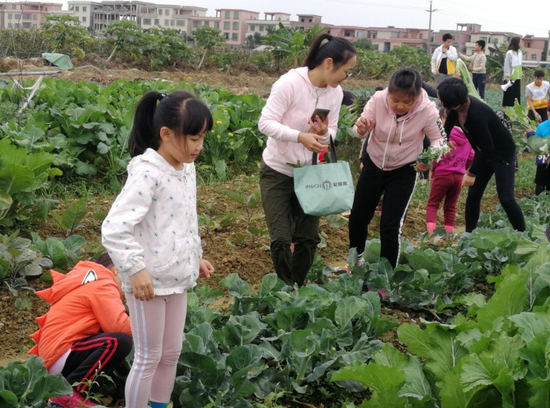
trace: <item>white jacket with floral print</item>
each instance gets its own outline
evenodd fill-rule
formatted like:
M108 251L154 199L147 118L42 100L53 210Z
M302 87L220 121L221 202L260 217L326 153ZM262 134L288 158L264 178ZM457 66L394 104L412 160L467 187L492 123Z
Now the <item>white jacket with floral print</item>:
M199 262L202 255L201 241L198 232L198 224L196 206L196 177L194 163L184 164L183 170L177 171L161 156L155 150L147 149L145 153L132 159L128 166L128 178L124 187L113 204L102 226L102 242L117 268L122 280L124 292L131 292L130 277L136 273L144 269L150 273L153 281L155 295L167 295L181 293L195 286L199 273Z

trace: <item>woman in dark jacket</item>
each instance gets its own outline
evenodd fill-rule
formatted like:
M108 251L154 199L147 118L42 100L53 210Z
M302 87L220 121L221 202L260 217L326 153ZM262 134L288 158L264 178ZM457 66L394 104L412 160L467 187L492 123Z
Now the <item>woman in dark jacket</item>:
M463 180L463 186L471 186L468 193L465 212L466 224L466 232L471 232L476 228L479 217L481 199L489 181L495 174L497 193L501 204L514 228L519 231L525 231L524 215L514 196L515 174L515 144L511 135L492 108L475 98L468 95L467 86L459 78L448 78L437 87L439 99L448 112L445 129L448 134L454 126L458 126L463 130L476 154L471 167L467 170Z

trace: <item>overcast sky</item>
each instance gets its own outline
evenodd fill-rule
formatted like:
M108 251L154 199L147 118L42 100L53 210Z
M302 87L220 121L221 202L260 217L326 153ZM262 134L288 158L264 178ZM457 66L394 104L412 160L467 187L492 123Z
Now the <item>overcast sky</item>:
M284 12L292 14L291 19L296 20L296 14L317 14L323 17L322 22L339 25L376 26L385 27L389 25L406 28L428 28L429 20L429 0L155 0L148 0L160 3L169 4L194 5L208 8L207 15L214 16L217 8L238 8L261 12ZM455 29L457 23L480 23L483 31L509 31L524 35L531 34L547 38L550 27L550 5L544 2L535 3L531 1L515 2L508 0L433 0L433 9L438 10L432 14L432 30ZM518 8L513 7L513 3L525 5Z

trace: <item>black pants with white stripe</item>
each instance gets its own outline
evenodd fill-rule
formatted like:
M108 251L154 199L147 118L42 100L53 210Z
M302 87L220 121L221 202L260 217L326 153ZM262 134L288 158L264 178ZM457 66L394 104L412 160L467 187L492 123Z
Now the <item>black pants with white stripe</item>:
M381 197L383 196L381 221L380 222L381 256L387 259L394 268L398 264L400 249L400 238L402 226L413 194L416 180L416 171L411 163L390 171L383 171L374 164L371 159L367 156L356 187L354 201L349 220L349 248L356 248L359 254L363 253L368 233L368 228Z
M62 374L71 385L77 383L76 390L81 394L101 371L108 374L114 370L126 357L130 353L133 343L131 337L124 333L115 332L113 333L102 333L79 340L73 344L69 355L62 370Z

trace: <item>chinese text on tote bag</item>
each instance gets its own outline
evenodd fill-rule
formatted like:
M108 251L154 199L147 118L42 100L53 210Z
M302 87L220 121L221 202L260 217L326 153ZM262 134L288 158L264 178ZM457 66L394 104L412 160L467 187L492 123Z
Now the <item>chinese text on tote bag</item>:
M294 189L300 204L304 212L309 215L320 216L340 213L351 209L353 203L354 189L350 168L348 162L338 162L336 156L333 140L331 135L329 152L330 150L331 163L327 163L317 164L317 154L313 153L312 165L308 165L294 169Z

